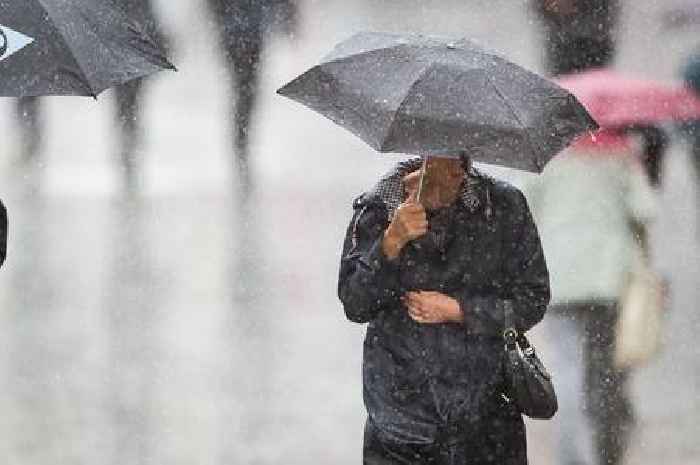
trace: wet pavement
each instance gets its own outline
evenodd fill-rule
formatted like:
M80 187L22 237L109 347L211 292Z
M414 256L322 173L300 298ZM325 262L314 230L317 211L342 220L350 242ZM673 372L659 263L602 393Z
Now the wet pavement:
M334 291L341 243L353 198L395 159L375 155L368 147L320 117L274 95L273 89L310 65L335 42L360 29L413 30L471 36L529 66L537 67L536 38L520 3L509 0L306 1L303 29L292 43L275 39L268 48L261 106L255 122L254 143L256 190L248 211L237 202L225 128L227 85L202 1L158 1L173 35L179 73L153 79L143 121L149 129L145 139L143 193L131 199L121 194L111 121L112 101L108 96L98 101L59 98L48 101L45 158L26 167L17 159L18 143L10 137L0 150L0 193L10 210L11 232L8 261L0 274L0 462L10 464L351 464L360 462L363 421L360 374L363 327L345 321ZM664 353L635 376L634 391L638 406L639 430L628 463L682 465L700 460L700 356L697 276L700 269L697 192L684 148L677 143L669 155L660 219L652 234L657 262L673 282ZM622 68L671 78L694 37L660 32L652 20L662 3L644 0L627 9L619 63ZM550 426L546 422L530 422L531 463L551 463ZM0 125L12 128L9 102L0 102ZM547 340L538 341L546 361Z

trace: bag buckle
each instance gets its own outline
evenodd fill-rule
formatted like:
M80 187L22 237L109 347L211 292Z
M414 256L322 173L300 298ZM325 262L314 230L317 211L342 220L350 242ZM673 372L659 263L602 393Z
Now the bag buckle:
M518 334L514 327L513 329L512 327L510 328L506 328L503 333L503 338L508 345L516 344L515 343L518 336Z

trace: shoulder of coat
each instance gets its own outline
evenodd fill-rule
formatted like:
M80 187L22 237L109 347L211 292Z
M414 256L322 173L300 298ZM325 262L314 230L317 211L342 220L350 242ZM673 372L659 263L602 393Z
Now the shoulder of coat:
M374 192L368 191L370 192L363 192L353 200L353 209L356 210L381 205L382 203L381 199Z
M367 193L363 192L353 200L352 204L354 210L361 208L366 205L367 201Z
M489 193L489 196L496 202L501 203L505 203L512 206L517 206L524 201L525 197L521 190L510 182L479 172L479 176L484 184Z

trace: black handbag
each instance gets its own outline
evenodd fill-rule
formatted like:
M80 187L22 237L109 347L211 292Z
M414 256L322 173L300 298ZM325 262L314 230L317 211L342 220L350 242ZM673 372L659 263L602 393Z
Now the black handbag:
M505 346L505 364L506 390L504 395L517 406L520 412L531 418L538 419L551 419L558 409L557 397L549 374L530 343L524 334L518 332L514 324L514 315L511 301L505 304L505 329L503 335Z

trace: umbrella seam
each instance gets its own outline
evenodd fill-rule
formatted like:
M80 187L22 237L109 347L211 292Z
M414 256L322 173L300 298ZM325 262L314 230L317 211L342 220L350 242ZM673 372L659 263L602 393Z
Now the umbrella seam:
M68 40L64 31L54 23L54 27L62 39L75 63L80 73L71 72L79 76L81 81L91 96L96 99L98 94L106 89L120 83L107 81L107 85L96 87L92 84L83 64L81 56L74 51L70 41ZM96 39L107 51L111 51L97 31L96 23L94 19L90 16L81 8L74 8L73 11L83 19L85 24L89 26ZM177 68L165 57L160 58L141 52L140 56L153 66L175 70ZM145 43L148 43L154 48L162 52L160 45L151 34L142 27L136 29L140 36L140 40L144 41L144 37L148 39ZM119 15L126 25L131 26L135 24L140 26L138 22L132 22L132 19L126 14L125 10L117 5L107 4ZM54 15L51 9L47 7L44 0L36 0L39 4L53 20ZM132 79L136 79L147 75L142 72L137 71L133 75Z
M339 57L331 60L321 61L320 65L341 63L345 60L349 59L353 59L358 57L362 57L377 52L383 52L396 49L402 47L409 48L406 46L410 44L397 44L389 47L373 49L350 55Z
M390 137L395 127L397 120L397 116L404 107L409 96L409 95L418 82L428 74L428 72L434 68L435 64L434 62L431 62L419 75L409 87L405 94L401 100L401 102L394 113L394 117L383 137L380 146L380 152L386 151L384 148L386 142Z
M342 124L342 118L334 118L333 116L319 113L325 118L338 125L345 130L356 136L371 148L380 152L382 152L381 147L382 140L379 140L376 148L370 141L365 140L362 136L360 131L347 127ZM359 120L364 120L364 115L352 106L348 105L343 105L337 104L336 107L342 111L351 113L359 118ZM335 76L324 71L321 65L317 65L318 72L335 80ZM279 95L282 95L304 105L304 103L295 99L291 96L282 93ZM282 88L278 89L278 93L286 87L297 81L295 80Z
M532 152L535 166L538 171L542 171L543 166L539 162L539 155L534 146L540 144L534 144L529 131L515 109L510 103L497 85L487 73L486 78L504 104L509 110L520 126L524 133ZM538 147L541 152L541 147Z

